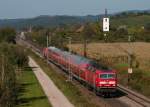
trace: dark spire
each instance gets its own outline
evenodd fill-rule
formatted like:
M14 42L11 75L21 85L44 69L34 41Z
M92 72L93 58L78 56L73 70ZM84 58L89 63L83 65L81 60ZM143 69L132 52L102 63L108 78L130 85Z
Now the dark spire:
M107 9L105 9L105 17L107 17Z

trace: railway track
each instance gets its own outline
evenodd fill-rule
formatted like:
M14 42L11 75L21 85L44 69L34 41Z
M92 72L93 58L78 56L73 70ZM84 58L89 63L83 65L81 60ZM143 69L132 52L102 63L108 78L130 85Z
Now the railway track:
M118 89L126 93L127 95L125 96L137 103L144 107L150 107L150 100L144 96L134 92L121 86L122 85L118 85Z
M123 92L126 93L126 97L138 104L142 106L140 107L150 107L150 100L147 98L141 95L139 95L136 93L130 90L125 88L120 85L118 85L118 89ZM40 49L37 48L31 44L30 44L25 41L23 41L27 43L25 44L29 46L28 47L32 48L32 51L42 58L43 58L43 57L40 52Z

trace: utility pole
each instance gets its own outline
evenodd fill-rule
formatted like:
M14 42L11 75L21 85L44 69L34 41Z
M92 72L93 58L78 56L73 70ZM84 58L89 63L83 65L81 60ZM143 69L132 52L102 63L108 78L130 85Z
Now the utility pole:
M88 40L84 39L84 54L83 52L84 57L87 57L87 41Z
M49 41L49 37L48 32L46 36L47 36L47 65L49 63L48 58L48 53Z
M72 81L72 77L71 64L71 50L72 52L71 47L71 39L73 38L69 37L68 36L69 44L69 66L68 64L69 68L68 66L69 76L69 81Z
M130 73L131 75L133 71L132 70L132 57L133 53L131 47L131 36L129 34L128 39L129 46L128 57L128 66L129 64L128 71L128 85L129 87L130 77Z
M104 33L104 39L106 43L107 41L107 35L108 34Z
M51 47L52 43L52 35L54 34L50 33L49 34L49 44Z
M2 85L3 87L5 73L5 64L4 59L4 55L0 55L2 56L2 73L1 71L2 75L1 73L2 79Z
M105 11L105 17L107 17L107 13L108 13L106 8Z

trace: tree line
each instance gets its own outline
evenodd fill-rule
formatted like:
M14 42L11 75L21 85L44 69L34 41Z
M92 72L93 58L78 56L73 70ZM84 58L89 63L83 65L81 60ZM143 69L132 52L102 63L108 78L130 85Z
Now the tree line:
M139 42L137 41L146 42L150 42L150 23L147 23L140 27L132 26L134 27L121 26L115 26L115 22L114 25L112 22L110 25L110 32L106 32L106 36L104 36L104 32L102 30L102 24L99 22L92 22L90 23L82 24L70 25L66 25L59 27L47 28L40 26L35 26L32 28L32 32L28 33L26 33L27 40L33 41L35 43L40 44L40 46L46 46L46 40L48 35L50 38L49 40L51 45L61 48L65 47L66 44L68 44L68 39L66 38L70 37L72 38L72 42L75 43L84 43L85 41L90 42L128 42L129 35L131 38L131 42Z
M18 89L19 85L18 81L17 80L17 76L18 68L21 68L27 65L28 63L28 59L22 47L19 46L15 44L15 40L16 32L14 29L10 28L1 28L0 31L0 107L14 107L17 102Z

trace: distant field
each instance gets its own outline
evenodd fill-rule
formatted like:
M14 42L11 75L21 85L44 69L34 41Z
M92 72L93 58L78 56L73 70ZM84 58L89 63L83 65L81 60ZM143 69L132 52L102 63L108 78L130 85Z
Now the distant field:
M121 62L124 63L128 61L126 60L128 55L127 52L131 52L130 51L134 53L136 57L136 58L140 64L140 68L145 69L150 69L150 43L137 42L135 43L130 43L132 44L124 43L92 43L88 44L87 49L87 51L88 57L96 59L107 58L109 59L113 57L119 57L123 56L125 61ZM79 54L83 54L83 45L81 44L72 44L71 47L73 51L78 53Z
M19 93L19 98L18 102L19 104L15 107L41 107L39 106L44 107L51 107L46 96L45 95L41 87L36 78L31 70L27 71L25 71L23 72L19 82L21 85L21 87Z

